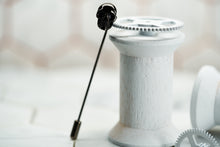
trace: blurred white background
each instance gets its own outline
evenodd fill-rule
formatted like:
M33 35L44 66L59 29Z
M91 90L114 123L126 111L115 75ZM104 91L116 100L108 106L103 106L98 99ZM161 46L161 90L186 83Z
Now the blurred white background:
M84 0L0 0L0 67L28 68L59 69L67 68L70 69L92 65L103 33L96 25L97 20L95 16L98 6L104 2L111 2L115 4L118 10L118 17L141 15L160 16L173 18L181 20L186 24L183 30L186 35L186 39L184 43L176 53L175 58L175 69L191 71L196 71L204 64L212 64L220 68L219 56L220 38L220 2L217 0L157 0L119 0L121 1L112 0L106 1ZM106 68L116 69L118 65L118 53L114 46L107 39L105 46L100 65Z
M142 16L161 16L182 20L185 25L183 31L186 35L185 41L175 54L174 93L174 110L184 111L184 115L178 115L178 128L185 128L190 124L188 120L183 117L189 111L189 102L195 76L201 66L205 64L211 64L220 70L220 0L112 0L106 1L102 0L0 0L0 116L5 116L0 118L0 129L5 128L30 125L35 127L40 126L65 132L64 134L69 134L73 122L77 115L87 84L94 61L103 33L97 26L96 12L100 4L104 2L111 2L116 5L118 12L118 17L143 15ZM87 118L92 122L86 129L91 129L99 115L104 116L107 123L110 118L117 118L118 113L119 85L119 54L117 50L107 38L103 50L89 96L88 105L92 107L85 112L87 116L94 116Z

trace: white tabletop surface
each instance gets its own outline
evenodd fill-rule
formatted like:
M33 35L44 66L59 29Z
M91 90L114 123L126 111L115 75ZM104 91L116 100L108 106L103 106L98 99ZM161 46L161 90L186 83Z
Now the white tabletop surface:
M32 70L23 70L17 71L6 69L0 71L0 147L57 147L73 147L74 145L78 147L98 146L107 147L115 147L107 139L109 130L113 127L118 120L119 100L119 73L120 72L102 69L97 70L82 118L82 124L78 139L75 143L69 139L69 135L74 121L77 117L84 93L90 74L90 69L54 71ZM174 79L173 117L172 121L180 131L181 131L191 128L189 116L189 111L190 97L195 77L195 75L193 74L181 72L174 72ZM218 130L212 134L219 134Z

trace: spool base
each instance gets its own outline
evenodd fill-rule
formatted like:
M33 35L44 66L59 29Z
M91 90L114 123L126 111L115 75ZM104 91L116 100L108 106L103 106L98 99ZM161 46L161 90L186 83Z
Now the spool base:
M120 123L117 123L116 125L111 131L109 135L109 141L117 145L125 147L170 147L174 145L178 135L179 135L179 133L175 127L172 124L166 127L156 130L149 130L139 129L129 128Z

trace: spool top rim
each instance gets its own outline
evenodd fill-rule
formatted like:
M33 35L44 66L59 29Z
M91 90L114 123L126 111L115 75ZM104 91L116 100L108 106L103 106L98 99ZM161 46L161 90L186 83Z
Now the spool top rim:
M115 23L112 25L116 28L128 30L131 30L143 32L150 32L148 33L157 32L166 32L175 31L180 29L183 27L184 23L178 20L167 18L162 17L146 16L133 16L131 17L125 17L117 19Z

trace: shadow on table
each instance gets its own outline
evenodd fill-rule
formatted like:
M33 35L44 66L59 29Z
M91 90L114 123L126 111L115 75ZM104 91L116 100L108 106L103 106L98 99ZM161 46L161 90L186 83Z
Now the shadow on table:
M220 126L219 126L217 127L216 127L210 130L209 132L215 137L219 144L220 142Z

